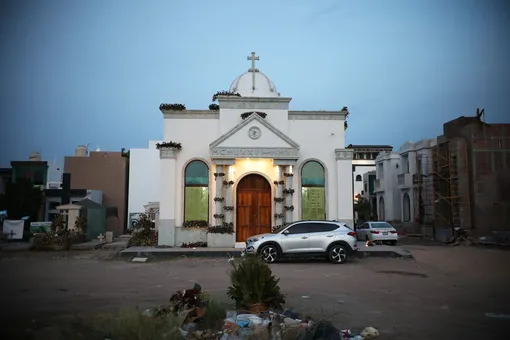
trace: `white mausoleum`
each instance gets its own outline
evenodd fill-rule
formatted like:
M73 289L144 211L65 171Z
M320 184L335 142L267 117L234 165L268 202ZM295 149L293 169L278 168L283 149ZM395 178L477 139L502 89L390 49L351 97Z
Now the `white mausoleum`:
M432 149L436 144L436 138L424 139L417 142L407 142L402 145L397 152L380 153L376 159L376 176L375 189L378 219L387 221L400 222L418 222L421 213L421 223L430 222L433 217L433 211L432 178L431 174L432 164ZM421 190L415 185L419 175L423 184Z
M178 246L183 242L207 241L209 246L224 247L233 247L236 242L243 242L250 236L271 231L274 227L300 219L338 220L353 226L352 149L345 149L345 123L348 112L346 108L338 111L289 111L290 97L281 96L273 82L255 67L255 61L259 59L253 53L248 59L252 64L248 71L235 78L226 94L218 96L219 110L175 110L175 106L161 105L164 118L164 147L160 148L159 245ZM205 229L187 227L205 222L213 226L233 227L234 234L206 233ZM176 147L168 142L181 143L182 148Z

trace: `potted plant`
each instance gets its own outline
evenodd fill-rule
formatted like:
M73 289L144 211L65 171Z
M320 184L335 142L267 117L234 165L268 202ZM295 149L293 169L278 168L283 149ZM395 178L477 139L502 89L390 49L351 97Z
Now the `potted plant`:
M229 274L230 275L231 285L227 291L228 297L236 302L236 307L246 309L252 313L257 314L272 308L280 311L285 302L284 295L280 292L279 281L281 279L275 277L267 264L257 256L252 255L248 255L238 260L231 261L232 267Z

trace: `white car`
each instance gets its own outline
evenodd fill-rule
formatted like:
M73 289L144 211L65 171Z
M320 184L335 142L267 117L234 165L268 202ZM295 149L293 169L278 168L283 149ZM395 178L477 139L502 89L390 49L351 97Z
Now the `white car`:
M274 262L281 257L308 257L323 256L329 259L332 263L339 264L344 263L349 256L353 255L358 251L357 246L356 233L344 223L336 221L310 220L298 221L283 226L271 233L252 236L247 239L245 252L248 254L257 254L261 256L263 260L269 263Z
M397 244L398 238L398 234L395 228L390 224L386 222L382 221L372 221L364 223L360 226L356 228L356 232L358 240L365 241L377 241L388 242L393 245Z

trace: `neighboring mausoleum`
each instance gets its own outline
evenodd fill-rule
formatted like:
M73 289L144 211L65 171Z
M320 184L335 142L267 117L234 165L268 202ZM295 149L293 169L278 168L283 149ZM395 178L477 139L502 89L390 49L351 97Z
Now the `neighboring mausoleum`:
M228 91L218 92L208 110L187 110L183 104L162 104L160 108L164 116L164 142L157 144L160 156L158 243L165 246L179 246L184 242L206 241L212 247L231 247L253 235L270 232L275 227L300 219L337 220L353 225L352 149L345 149L346 120L349 113L346 107L337 111L289 111L290 97L281 96L273 82L255 67L255 61L260 59L253 53L249 58L252 67L233 81Z

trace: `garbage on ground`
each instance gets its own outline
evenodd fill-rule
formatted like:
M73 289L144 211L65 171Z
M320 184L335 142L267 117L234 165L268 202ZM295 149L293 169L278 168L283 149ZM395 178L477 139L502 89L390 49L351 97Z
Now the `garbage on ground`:
M287 309L282 312L268 311L256 314L243 311L227 310L221 329L202 329L201 324L203 319L207 318L209 298L202 290L199 284L195 284L194 288L176 292L171 298L168 305L142 311L143 316L155 318L170 315L177 315L181 336L191 339L224 340L265 339L280 340L287 338L309 340L340 340L344 339L357 340L373 339L380 334L374 327L366 327L361 333L353 332L349 329L340 330L327 321L313 321L311 317L303 315L291 309Z

